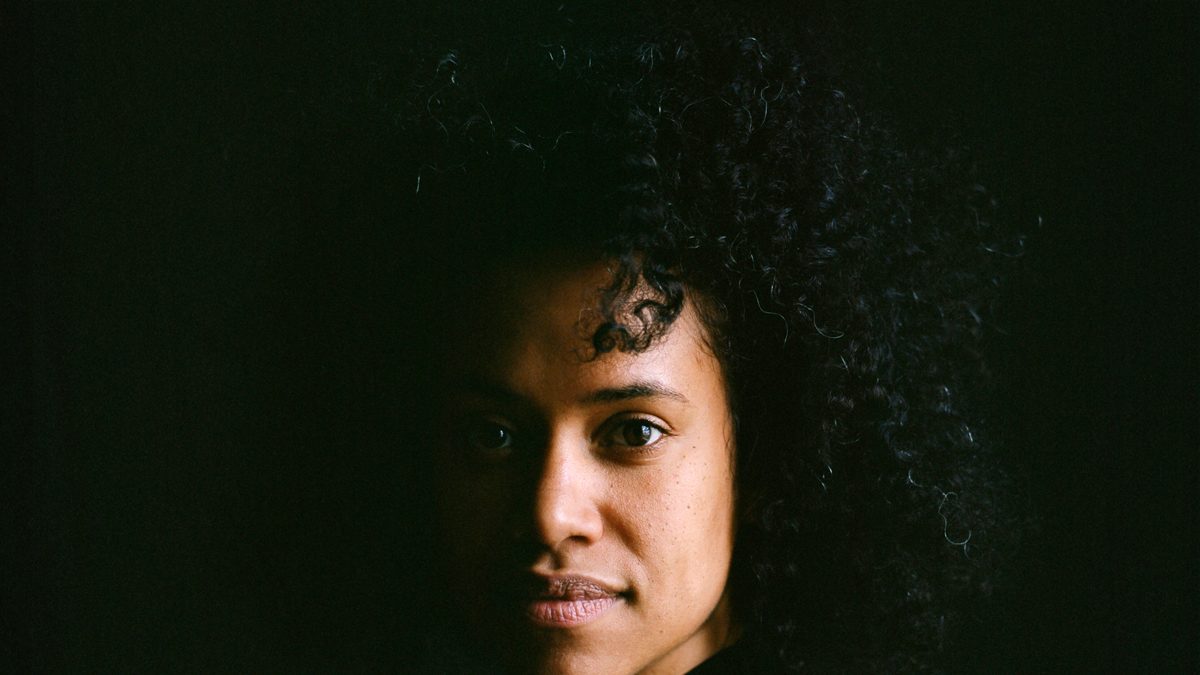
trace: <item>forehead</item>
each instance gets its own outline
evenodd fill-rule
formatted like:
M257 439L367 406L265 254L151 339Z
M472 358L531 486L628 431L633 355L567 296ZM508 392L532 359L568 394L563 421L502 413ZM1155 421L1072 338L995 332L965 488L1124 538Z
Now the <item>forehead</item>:
M603 292L612 282L613 276L604 264L588 264L550 259L533 262L512 270L480 298L484 301L477 311L477 319L498 330L495 338L524 341L535 340L554 340L563 347L577 343L584 347L602 321L600 310Z
M535 361L563 369L614 375L634 367L645 369L669 361L676 367L721 371L709 348L706 331L691 303L685 298L683 310L662 336L640 352L613 351L597 354L592 339L607 319L615 319L637 331L641 324L629 311L638 301L652 296L648 287L637 286L617 301L615 314L607 317L601 312L604 296L613 282L613 272L607 263L550 256L522 265L507 266L502 273L485 273L480 293L472 298L448 344L450 367L460 375L491 374Z

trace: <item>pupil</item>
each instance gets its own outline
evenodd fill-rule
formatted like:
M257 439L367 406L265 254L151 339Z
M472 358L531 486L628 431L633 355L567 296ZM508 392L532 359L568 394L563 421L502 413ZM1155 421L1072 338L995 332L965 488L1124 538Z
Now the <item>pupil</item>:
M625 441L628 445L635 446L643 445L649 441L653 432L649 424L636 422L626 426L624 431Z
M474 430L472 441L479 447L485 449L497 449L505 446L508 440L508 431L502 427L494 426L484 426Z

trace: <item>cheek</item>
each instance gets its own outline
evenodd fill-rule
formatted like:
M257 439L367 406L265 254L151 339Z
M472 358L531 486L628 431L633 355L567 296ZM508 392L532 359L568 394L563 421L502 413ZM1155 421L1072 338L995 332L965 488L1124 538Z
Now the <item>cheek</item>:
M472 569L480 569L480 563L498 550L497 543L502 536L509 499L509 490L503 481L494 476L452 475L437 480L437 520L444 547L452 565Z
M648 592L658 597L667 595L699 601L713 600L723 592L732 551L734 513L732 476L723 450L706 454L722 461L706 461L698 457L662 471L632 487L623 501L630 546L644 567Z
M678 528L681 533L678 543L679 550L686 551L687 564L692 567L692 571L698 575L719 576L722 587L728 568L734 535L733 530L734 514L732 478L725 466L708 466L683 501L682 511L675 511L682 522Z

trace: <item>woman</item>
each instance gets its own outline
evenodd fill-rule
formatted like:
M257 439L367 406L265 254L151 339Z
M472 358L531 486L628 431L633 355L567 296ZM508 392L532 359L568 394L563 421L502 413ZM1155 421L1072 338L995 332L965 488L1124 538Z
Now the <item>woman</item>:
M991 584L990 568L1012 531L1000 506L1004 493L979 403L986 373L979 353L1003 255L1013 248L989 222L988 197L953 167L912 160L858 112L830 76L813 32L772 27L704 8L602 19L565 9L515 30L496 29L467 48L443 50L401 76L399 125L412 165L413 278L426 280L426 304L412 308L429 343L418 350L427 408L420 408L434 481L437 583L429 595L426 670L629 673L935 669L954 624Z

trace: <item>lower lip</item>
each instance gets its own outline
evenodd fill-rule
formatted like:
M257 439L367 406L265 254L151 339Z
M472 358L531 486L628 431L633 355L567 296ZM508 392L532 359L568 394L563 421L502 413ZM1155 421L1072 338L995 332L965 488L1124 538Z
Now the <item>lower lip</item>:
M565 600L542 599L534 601L528 605L527 612L528 617L535 625L551 628L570 628L586 624L599 618L617 602L616 595L591 599Z

